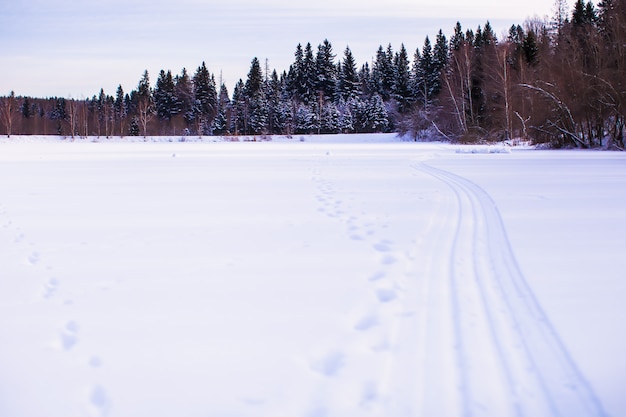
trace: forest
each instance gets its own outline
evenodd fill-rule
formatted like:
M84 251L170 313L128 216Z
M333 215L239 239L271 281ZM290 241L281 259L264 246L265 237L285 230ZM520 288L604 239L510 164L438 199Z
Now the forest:
M372 61L358 65L349 47L338 53L327 39L314 48L310 43L296 45L293 62L286 71L269 70L267 63L253 57L246 79L237 81L231 94L202 63L192 74L183 68L179 75L162 69L153 84L148 70L144 72L135 88L126 93L121 85L112 96L104 91L83 100L60 97L41 98L16 96L14 92L0 98L0 126L5 134L85 136L217 135L226 136L247 135L397 132L413 140L443 139L457 142L478 143L508 140L521 140L556 147L624 149L626 114L626 0L603 0L596 5L578 0L572 10L566 10L565 2L557 1L556 15L550 19L534 18L510 27L507 34L498 38L489 22L475 29L464 29L459 22L448 39L440 29L432 41L428 36L411 54L403 43L397 50L391 45L379 46Z

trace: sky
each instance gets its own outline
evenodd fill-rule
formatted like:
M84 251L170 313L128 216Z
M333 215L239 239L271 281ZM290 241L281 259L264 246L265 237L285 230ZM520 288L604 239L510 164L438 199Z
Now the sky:
M144 70L148 70L153 85L161 68L179 74L184 66L191 75L203 61L218 80L222 80L231 92L238 79L245 79L253 57L257 57L263 65L281 72L292 64L297 44L311 43L315 50L324 39L329 39L339 60L348 45L359 66L371 60L379 46L391 44L395 52L403 43L412 57L416 48L421 48L427 35L434 39L440 28L449 37L456 22L460 21L464 29L473 29L489 20L499 36L513 24L521 24L531 16L545 17L552 15L552 2L543 0L510 1L494 0L376 0L316 0L312 2L295 2L291 0L231 0L218 2L209 0L0 0L0 97L13 90L17 96L87 98L103 90L112 96L120 83L126 93L135 88Z

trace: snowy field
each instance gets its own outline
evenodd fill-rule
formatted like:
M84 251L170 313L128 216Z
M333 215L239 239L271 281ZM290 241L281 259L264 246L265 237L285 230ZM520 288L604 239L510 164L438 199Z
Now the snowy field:
M544 151L401 142L392 135L356 135L243 143L130 143L125 140L75 140L20 138L0 139L0 417L269 416L308 417L587 416L626 416L626 264L626 153L591 151Z

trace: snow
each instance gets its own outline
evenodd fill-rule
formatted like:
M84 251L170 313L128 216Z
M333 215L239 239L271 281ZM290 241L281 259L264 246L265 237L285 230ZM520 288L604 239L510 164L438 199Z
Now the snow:
M297 136L253 143L220 142L217 138L157 138L67 139L55 137L17 137L0 139L0 416L317 416L618 416L626 413L622 389L626 381L626 338L620 328L626 313L623 253L626 246L626 154L610 152L544 150L404 142L392 135Z

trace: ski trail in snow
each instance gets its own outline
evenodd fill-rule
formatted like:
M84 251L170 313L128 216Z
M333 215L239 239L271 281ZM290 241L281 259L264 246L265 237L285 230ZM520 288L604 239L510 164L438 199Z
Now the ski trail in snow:
M512 251L499 211L490 196L476 184L460 176L421 163L414 168L444 182L454 194L457 207L445 209L452 222L439 229L441 240L435 234L434 247L443 250L447 239L450 256L450 265L430 266L429 275L440 274L439 278L448 276L447 280L429 278L423 309L428 318L424 324L424 336L436 339L418 352L424 362L424 386L429 386L429 378L434 377L440 388L456 398L450 398L449 410L464 416L606 416L602 405L568 353L525 280ZM423 415L429 415L442 405L433 404L432 397L426 387L423 396ZM456 368L448 366L438 370L434 363L441 362L456 363ZM443 349L433 353L433 346Z

